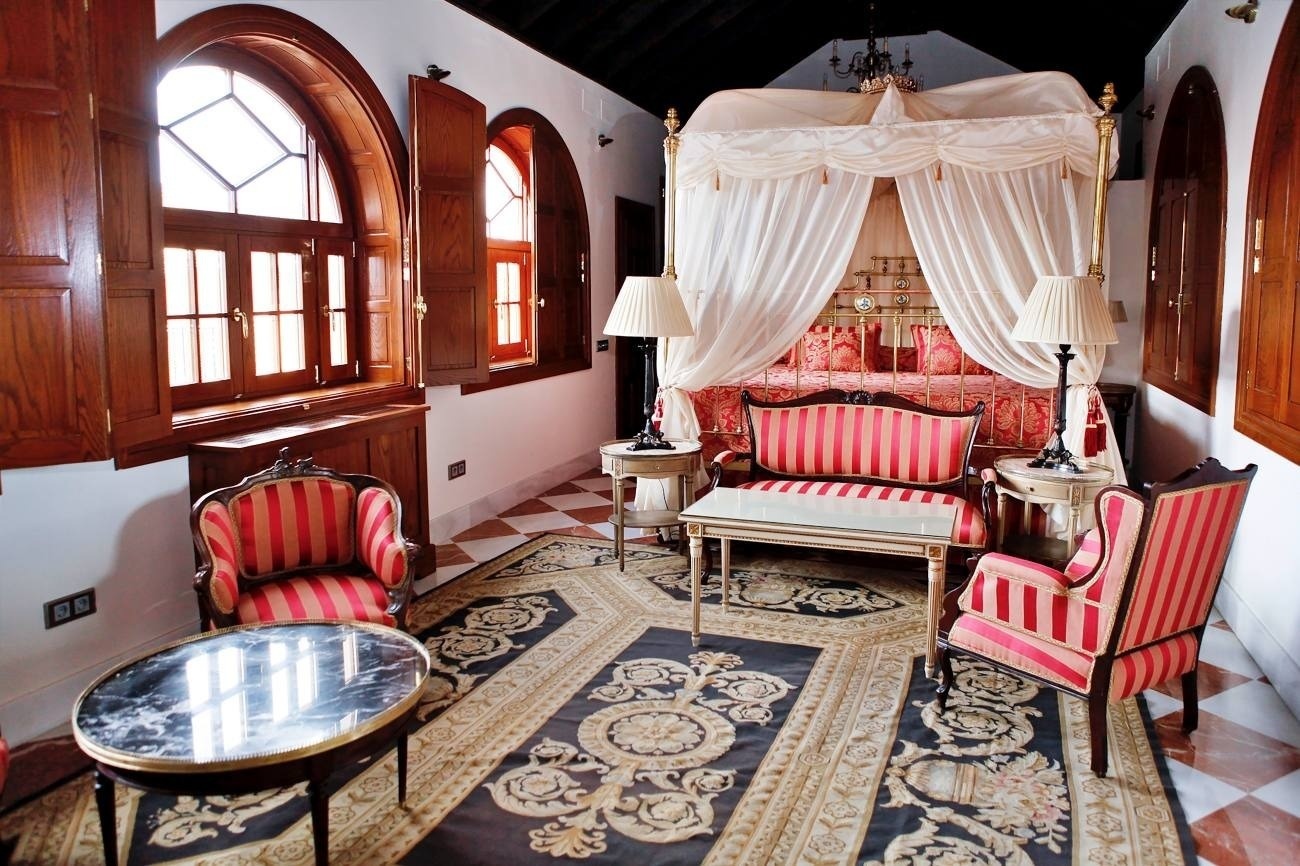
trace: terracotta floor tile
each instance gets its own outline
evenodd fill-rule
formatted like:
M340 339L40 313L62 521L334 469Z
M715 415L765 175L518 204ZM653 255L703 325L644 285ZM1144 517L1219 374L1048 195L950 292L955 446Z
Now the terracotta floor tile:
M546 491L541 495L542 497L587 492L585 488L580 487L570 482L565 482L551 489Z
M1183 714L1180 710L1157 719L1154 723L1159 741L1166 755L1242 790L1250 791L1276 780L1300 768L1300 750L1287 744L1206 711L1200 711L1198 729L1189 736L1181 732Z
M513 507L502 512L498 517L506 517L521 516L554 511L555 509L551 506L537 498L533 498L525 501Z
M592 506L581 508L569 509L563 512L585 524L608 522L611 515L611 508L606 506Z
M1250 681L1250 677L1201 661L1198 667L1197 688L1198 697L1205 698L1237 685ZM1181 700L1182 696L1181 679L1174 678L1152 688Z
M1191 828L1198 855L1216 866L1246 866L1250 864L1281 864L1296 862L1296 852L1300 845L1300 818L1286 813L1252 797L1245 797L1193 823Z
M463 551L460 547L453 543L436 546L436 560L439 567L474 562L473 558Z
M452 540L457 542L505 536L518 534L514 528L500 519L494 518L482 522L454 536Z

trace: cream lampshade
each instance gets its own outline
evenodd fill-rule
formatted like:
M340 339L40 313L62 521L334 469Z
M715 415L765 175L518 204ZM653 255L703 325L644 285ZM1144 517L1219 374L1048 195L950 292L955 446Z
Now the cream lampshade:
M1053 436L1038 458L1030 462L1031 466L1053 468L1074 472L1080 471L1074 457L1064 446L1063 437L1066 427L1065 401L1068 363L1074 356L1069 350L1072 345L1114 344L1118 341L1110 311L1101 290L1100 281L1095 276L1067 276L1050 275L1039 277L1011 334L1018 341L1052 343L1060 345L1057 405L1057 419Z
M672 445L663 439L662 432L655 428L652 421L655 392L655 338L691 336L695 333L675 280L669 277L628 276L617 296L604 330L607 335L641 337L645 363L644 384L644 405L645 427L635 438L630 450L673 449Z

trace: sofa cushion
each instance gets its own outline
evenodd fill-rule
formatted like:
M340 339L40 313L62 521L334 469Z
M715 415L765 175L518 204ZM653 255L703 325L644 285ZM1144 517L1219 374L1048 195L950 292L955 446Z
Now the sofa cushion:
M367 577L333 573L323 573L262 582L250 587L240 596L237 611L240 623L270 622L312 619L359 621L395 626L396 620L387 613L389 599L381 583Z
M875 372L877 347L880 341L881 326L879 322L871 322L862 327L836 327L832 329L825 325L812 326L801 338L801 344L792 349L786 359L787 364L800 365L804 371L813 372L837 371L862 372ZM866 346L864 351L862 340L865 334Z
M963 351L948 326L914 324L910 326L912 339L916 347L916 370L920 372L928 372L933 375L953 375L963 372L967 375L989 375L992 371L967 356L963 357Z
M981 511L975 506L958 496L941 492L901 487L844 482L769 479L739 484L738 488L876 500L925 503L950 504L957 506L957 513L951 540L951 544L964 547L985 548L988 533Z

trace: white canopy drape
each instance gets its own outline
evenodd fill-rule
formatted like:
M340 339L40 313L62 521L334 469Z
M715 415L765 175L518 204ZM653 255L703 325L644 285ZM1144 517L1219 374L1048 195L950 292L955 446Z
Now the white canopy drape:
M1101 113L1074 79L1062 73L1027 73L969 82L918 94L902 94L892 88L881 95L767 89L720 92L703 101L682 132L677 157L676 257L680 284L696 335L668 340L659 354L663 430L670 436L694 438L700 431L686 391L754 376L780 356L816 316L842 276L867 207L873 177L897 178L905 217L932 292L959 342L975 360L1030 386L1054 387L1058 368L1054 347L1012 342L1009 334L1039 274L1087 272L1097 153L1096 119ZM1099 347L1079 347L1070 380L1087 386L1096 381L1104 354ZM1067 445L1080 453L1087 400L1086 387L1068 401ZM1109 429L1110 450L1099 458L1124 478L1118 451Z

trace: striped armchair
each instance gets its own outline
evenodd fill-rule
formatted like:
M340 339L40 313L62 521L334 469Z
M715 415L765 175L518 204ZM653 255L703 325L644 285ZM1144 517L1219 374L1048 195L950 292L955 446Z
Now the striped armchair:
M323 619L365 621L403 628L413 580L411 561L417 546L406 541L401 532L401 504L392 486L370 475L339 473L313 465L310 457L290 462L285 448L273 466L234 485L208 492L195 503L190 519L201 563L194 580L202 629L271 621Z
M1102 777L1107 771L1106 705L1175 677L1181 677L1185 733L1198 726L1196 674L1201 639L1256 466L1233 471L1210 458L1171 481L1152 485L1149 501L1122 487L1106 487L1095 501L1096 525L1063 571L1004 554L990 553L979 558L968 581L947 595L938 635L942 676L938 696L941 712L955 682L949 653L958 651L1015 671L1048 686L1088 699L1093 772Z

